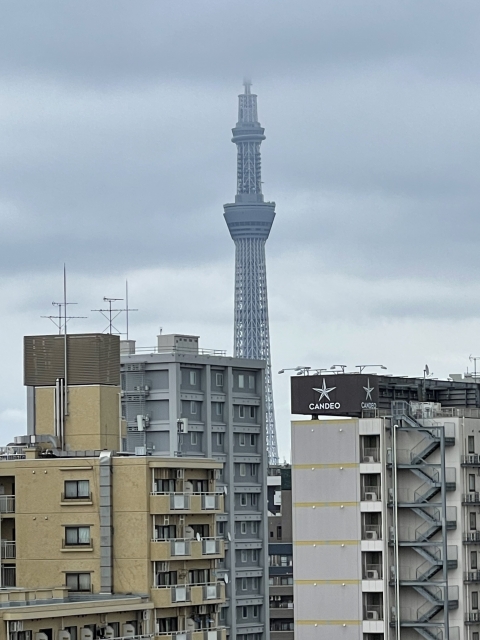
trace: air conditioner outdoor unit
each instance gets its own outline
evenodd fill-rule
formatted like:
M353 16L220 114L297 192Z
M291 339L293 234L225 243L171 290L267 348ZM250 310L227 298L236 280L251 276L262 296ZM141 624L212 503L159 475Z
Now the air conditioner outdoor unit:
M132 624L128 623L127 623L123 625L123 637L131 637L135 636L135 628Z
M376 540L378 539L377 532L375 531L366 531L365 536L366 540Z
M377 620L379 619L379 615L377 611L367 611L367 620Z
M80 633L81 639L82 640L93 640L93 633L91 629L85 627L81 629L81 635Z
M164 516L164 526L168 526L170 521L169 516Z
M144 621L148 621L150 618L151 613L150 610L143 610L142 614L142 618Z
M379 579L379 575L377 570L367 570L366 573L367 579L372 580L377 580Z
M144 389L147 393L150 389L150 386L149 385L145 385L144 388Z
M135 449L135 455L138 456L146 456L147 452L147 448L144 446L136 446Z
M184 469L177 469L176 472L176 478L179 479L183 479L184 477Z
M364 456L363 459L363 463L374 463L375 461L374 457L372 456Z
M204 615L207 613L207 606L205 605L200 605L199 608L199 614Z
M71 640L71 636L69 632L67 630L63 629L61 630L59 630L57 636L57 640Z
M104 636L106 639L110 639L115 637L115 631L112 627L107 625L104 630Z
M365 492L365 501L377 501L377 493L373 492Z

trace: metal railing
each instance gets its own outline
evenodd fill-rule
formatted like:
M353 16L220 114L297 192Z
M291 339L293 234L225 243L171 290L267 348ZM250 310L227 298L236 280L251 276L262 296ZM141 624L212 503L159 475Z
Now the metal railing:
M191 507L191 496L201 496L201 510L218 510L220 507L220 497L224 494L221 492L172 492L152 491L150 495L159 496L169 496L170 500L170 509L175 510L189 510Z
M470 493L462 494L462 502L468 504L473 504L480 503L480 493L478 492L468 492Z
M377 524L365 524L362 528L362 540L377 540L381 539L382 535L382 529L381 525Z
M376 463L380 462L380 452L379 448L364 448L361 461L363 463Z
M461 463L464 465L469 465L480 466L480 455L478 454L468 454L466 455L462 455L461 459Z
M464 535L464 540L462 540L466 543L480 543L480 531L473 531L469 532Z
M361 501L377 501L381 499L381 486L365 486L361 488Z
M130 354L133 355L140 353L171 353L175 352L193 354L203 355L226 356L226 350L207 349L194 347L196 348L189 349L184 346L178 348L174 345L170 347L160 347L156 346L150 347L135 347L135 354Z
M15 513L15 495L0 495L0 513Z
M364 580L377 580L382 579L382 564L364 564L363 569L362 576Z
M1 559L16 559L16 541L11 541L1 540Z
M470 571L465 571L464 574L464 581L467 582L480 582L480 570L472 570Z
M271 601L269 604L269 608L272 609L292 609L294 608L294 604L293 600L289 600L287 601Z
M469 612L465 613L465 622L468 623L479 623L480 621L480 611L472 611L474 612Z
M25 455L23 447L16 447L14 446L10 447L0 447L0 460L12 460L25 459L26 455Z

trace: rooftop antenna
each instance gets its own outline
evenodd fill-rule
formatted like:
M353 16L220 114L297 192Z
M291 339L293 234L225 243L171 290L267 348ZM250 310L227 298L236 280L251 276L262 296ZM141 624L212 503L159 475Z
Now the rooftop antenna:
M243 83L245 90L245 95L250 95L252 83L250 78L246 77L244 77Z
M476 378L477 374L477 360L480 360L480 357L478 357L470 355L469 358L469 360L474 362L474 372L473 377Z
M121 335L125 335L123 331L122 333L114 324L114 321L119 317L122 312L126 312L126 334L128 340L129 322L129 318L128 313L131 311L138 311L138 309L129 308L128 303L128 281L126 281L126 298L125 300L126 304L125 308L113 308L111 303L124 301L124 299L118 298L113 298L105 296L103 297L103 301L108 303L108 309L97 309L91 310L101 313L108 322L107 326L102 333L105 333Z
M68 320L75 319L84 319L88 316L67 316L67 305L76 305L76 302L66 302L66 269L64 264L64 298L62 302L52 302L52 305L58 308L58 314L54 315L45 315L40 317L42 318L49 319L58 329L58 334L61 335L67 332L66 327Z

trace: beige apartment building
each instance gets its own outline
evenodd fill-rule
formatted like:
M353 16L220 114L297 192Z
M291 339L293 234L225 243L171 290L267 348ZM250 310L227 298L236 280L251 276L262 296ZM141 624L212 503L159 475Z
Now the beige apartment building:
M168 458L118 453L123 427L120 416L119 341L115 335L67 336L45 336L26 339L25 372L29 405L28 434L5 448L0 455L0 518L1 544L0 637L9 640L95 640L99 638L157 638L161 640L223 640L226 634L220 619L220 606L225 600L225 583L217 578L216 568L223 561L225 541L216 537L216 518L224 509L224 493L216 490L216 477L223 463L203 458ZM90 362L80 359L79 354L91 354Z

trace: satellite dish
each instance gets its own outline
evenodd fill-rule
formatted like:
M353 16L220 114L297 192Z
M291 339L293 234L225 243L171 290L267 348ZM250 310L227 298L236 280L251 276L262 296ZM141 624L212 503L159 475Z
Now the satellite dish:
M196 537L197 541L201 541L201 538L200 533L197 532Z
M227 534L227 537L230 542L231 540L231 535L229 531Z
M426 363L425 368L425 372L426 376L430 375L430 373L428 365Z
M228 574L224 574L223 578L226 585L227 583L228 585L229 579Z

